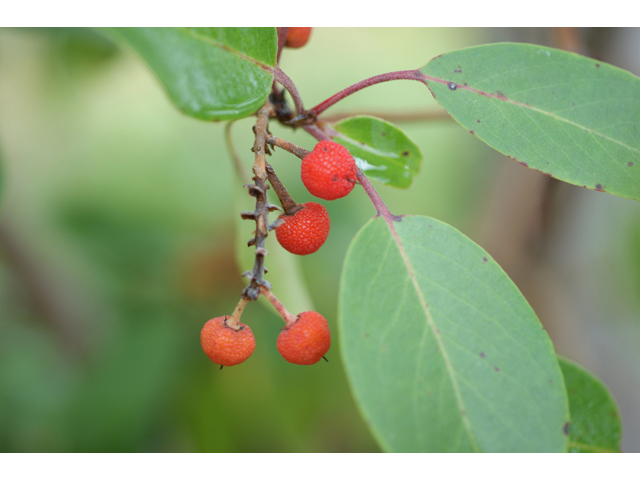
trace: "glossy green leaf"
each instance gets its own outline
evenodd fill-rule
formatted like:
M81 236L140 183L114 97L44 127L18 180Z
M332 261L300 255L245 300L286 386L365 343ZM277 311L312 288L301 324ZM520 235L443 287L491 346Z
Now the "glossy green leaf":
M117 28L108 30L132 46L151 68L177 108L190 116L205 120L224 120L245 117L257 111L269 95L273 79L273 69L276 64L277 41L275 28Z
M620 447L622 430L620 415L615 401L605 385L590 373L578 365L565 359L559 358L564 377L570 404L571 421L568 425L569 439L569 451L574 453L589 452L620 452Z
M355 159L359 167L368 177L394 187L405 188L410 186L415 175L419 172L422 160L422 155L419 148L402 130L390 123L375 117L367 116L357 116L344 119L331 126L335 132L330 135L337 142L347 147Z
M421 70L434 97L459 123L487 144L524 165L569 183L634 199L640 199L640 78L614 66L575 54L551 48L525 44L500 43L458 50L434 58Z
M502 269L478 245L450 226L428 217L406 216L390 225L381 217L374 218L359 231L348 251L341 280L339 303L339 318L341 345L345 366L356 401L382 447L388 451L403 452L523 451L562 452L567 450L568 437L562 430L569 418L568 404L562 376L551 341L530 306Z

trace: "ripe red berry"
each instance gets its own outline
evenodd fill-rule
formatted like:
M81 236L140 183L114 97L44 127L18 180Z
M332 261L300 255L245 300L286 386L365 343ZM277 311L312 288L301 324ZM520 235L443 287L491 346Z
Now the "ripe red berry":
M214 318L208 321L204 326L201 332L201 344L204 351L213 363L225 366L231 366L239 364L245 361L253 352L255 348L255 339L250 327L242 323L239 323L240 330L236 330L227 325L227 320L231 317L226 316Z
M303 208L292 215L283 214L279 217L285 222L276 228L276 237L281 246L291 253L299 255L307 255L316 252L324 243L328 236L330 228L330 221L328 213L324 206L314 202L302 203Z
M302 365L308 365L315 364L326 354L330 347L331 341L331 337L329 327L325 318L317 312L309 311L299 314L295 322L289 326L284 327L280 333L277 342L277 347L284 359L291 363Z
M332 200L344 197L351 192L357 180L357 168L354 158L344 146L332 141L325 140L318 143L310 153L303 158L301 168L301 178L304 185L312 195L327 200Z
M289 27L285 44L286 47L291 48L299 48L303 46L307 43L310 36L311 31L312 27Z

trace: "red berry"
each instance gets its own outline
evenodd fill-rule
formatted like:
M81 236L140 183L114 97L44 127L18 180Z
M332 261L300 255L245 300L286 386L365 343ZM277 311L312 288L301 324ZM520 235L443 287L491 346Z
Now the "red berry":
M283 328L280 333L277 342L277 347L284 359L291 363L302 365L308 365L315 364L326 354L330 347L331 341L331 336L328 324L325 318L317 312L309 311L299 314L295 322L291 325Z
M328 236L330 228L330 221L328 213L324 206L314 202L309 202L302 204L303 208L292 215L283 214L279 218L285 222L276 228L276 237L281 246L291 253L299 255L307 255L316 252L324 243Z
M286 47L291 48L299 48L303 46L307 43L310 36L311 31L312 27L289 27L285 44Z
M312 195L327 200L334 200L348 195L354 187L357 180L357 167L354 159L345 147L335 142L326 140L318 143L310 153L303 158L301 168L301 179L305 186Z
M201 344L204 351L213 363L225 366L231 366L239 364L245 361L253 352L255 348L255 339L250 327L242 323L239 323L239 330L235 330L227 325L227 320L231 317L226 316L214 318L208 321L204 326L201 332Z

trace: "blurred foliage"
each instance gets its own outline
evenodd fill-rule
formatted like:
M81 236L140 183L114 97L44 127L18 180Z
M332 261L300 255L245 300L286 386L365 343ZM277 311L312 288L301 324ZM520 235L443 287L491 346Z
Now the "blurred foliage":
M224 146L223 124L201 122L184 117L172 107L160 86L138 58L87 29L0 29L0 143L2 150L0 221L0 451L73 451L350 452L379 451L351 397L341 363L336 322L338 282L346 250L356 231L375 213L362 191L326 205L332 220L331 235L321 250L299 261L316 309L328 318L335 338L327 362L304 368L286 363L274 347L283 320L259 302L249 305L242 318L256 333L256 353L243 365L219 371L200 350L199 331L208 318L231 313L244 285L234 258L233 170ZM313 106L344 87L375 74L422 66L438 54L458 48L512 38L511 31L459 29L317 29L306 48L284 52L280 66L294 80L307 106ZM505 161L452 121L401 124L425 155L422 168L410 190L402 191L375 185L393 212L435 216L472 236ZM356 93L328 112L366 113L440 110L426 88L416 82L392 82ZM297 202L313 200L300 183L297 159L277 151L270 161ZM233 137L247 169L252 165L251 118L236 123ZM310 136L274 125L271 132L311 150L314 141Z

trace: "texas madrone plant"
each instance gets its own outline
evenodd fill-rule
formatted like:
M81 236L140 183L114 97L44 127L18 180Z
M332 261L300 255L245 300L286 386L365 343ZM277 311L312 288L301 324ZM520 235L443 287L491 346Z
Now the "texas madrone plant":
M332 341L328 320L319 312L290 313L275 295L279 287L266 279L267 240L272 232L284 250L298 256L316 253L329 237L331 221L323 202L338 202L353 191L368 196L375 210L374 216L359 232L348 249L340 282L338 324L342 360L356 401L382 448L391 451L619 451L620 423L617 407L606 387L584 369L556 355L550 339L531 307L498 264L477 244L447 224L425 216L393 215L369 179L406 189L420 169L421 150L402 130L381 118L359 115L335 122L322 116L326 110L350 95L383 82L406 80L423 84L451 117L478 139L526 167L577 186L640 200L640 78L611 65L569 52L537 45L505 43L476 46L439 55L420 68L380 74L350 86L308 109L294 82L278 65L287 48L301 48L315 37L310 27L273 28L240 28L112 29L111 33L134 48L153 70L177 108L188 115L206 121L233 120L254 115L252 181L244 185L256 205L240 217L256 224L248 246L254 250L253 267L243 275L248 281L231 316L217 311L201 331L201 346L210 360L221 367L238 365L250 359L257 342L250 327L239 321L246 306L263 295L285 320L275 347L287 362L308 366L328 357ZM319 202L296 203L268 160L274 154L291 155L303 185ZM270 133L270 122L308 133L316 142L312 152ZM267 191L272 190L281 205L272 204ZM282 212L270 222L269 213Z

